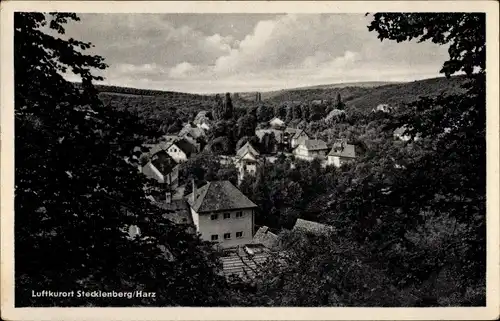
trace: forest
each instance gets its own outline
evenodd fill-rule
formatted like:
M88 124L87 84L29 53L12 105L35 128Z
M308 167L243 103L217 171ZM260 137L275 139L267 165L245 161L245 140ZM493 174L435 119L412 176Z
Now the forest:
M63 35L65 22L79 19L75 13L52 13L49 19L42 13L15 13L15 149L16 169L15 211L16 306L262 306L426 306L484 306L486 301L486 256L485 15L477 13L374 13L368 29L383 41L429 41L450 46L448 61L443 61L442 78L373 87L318 88L286 91L258 102L226 93L210 96L93 85L102 79L92 71L108 68L105 58L84 53L93 45L73 39L65 40L41 31L44 25ZM342 137L356 146L359 156L354 163L339 168L323 167L317 162L300 162L292 169L287 158L280 156L274 164L264 164L255 177L243 180L240 189L259 206L255 224L265 225L281 236L283 256L269 261L253 283L229 282L216 272L221 266L212 247L174 223L161 221L161 210L145 200L143 187L148 181L123 159L132 155L135 147L169 133L176 133L201 110L209 110L215 126L208 133L203 152L188 160L181 169L181 179L203 182L214 178L236 180L235 168L221 166L213 156L232 154L247 141L254 142L263 153L273 148L272 134L258 144L254 131L275 116L328 142ZM57 292L79 287L91 290L138 289L157 292L156 299L113 300L63 298L35 300L29 293L49 287ZM333 226L335 231L321 237L288 231L298 217ZM135 223L147 237L127 240L122 228ZM69 67L83 79L77 86L60 75ZM394 138L393 131L403 126L411 139L406 142ZM394 105L394 113L372 112L380 103ZM163 255L166 247L171 255Z

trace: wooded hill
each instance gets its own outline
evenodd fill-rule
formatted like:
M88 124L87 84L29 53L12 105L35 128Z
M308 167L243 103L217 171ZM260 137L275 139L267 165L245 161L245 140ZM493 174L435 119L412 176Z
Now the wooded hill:
M423 96L435 97L442 93L452 94L464 91L460 86L466 79L460 75L449 79L444 77L428 79L404 83L393 83L389 84L382 82L354 83L326 85L282 90L278 91L262 92L262 100L264 104L271 106L293 102L298 103L307 103L313 100L335 100L339 93L344 103L349 107L354 107L362 112L369 112L379 104L400 105L414 101ZM120 110L127 110L149 118L163 118L165 111L175 109L182 109L183 114L195 113L201 110L212 110L214 95L204 95L167 91L142 89L112 86L98 85L97 88L103 101ZM256 106L255 93L238 93L240 99L233 99L236 108Z
M465 77L457 76L449 79L442 77L397 84L391 84L373 87L361 86L354 85L341 88L337 87L315 88L300 88L274 92L262 93L262 97L263 101L273 103L299 101L304 102L315 100L335 100L339 92L344 103L349 107L355 107L362 111L368 111L380 104L399 105L417 100L420 96L427 96L434 97L443 92L449 94L462 92L461 84L465 81Z

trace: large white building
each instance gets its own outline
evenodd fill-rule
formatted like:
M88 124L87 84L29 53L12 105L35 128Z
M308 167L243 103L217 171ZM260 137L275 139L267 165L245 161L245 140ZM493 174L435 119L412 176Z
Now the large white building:
M186 197L190 207L192 219L198 233L200 233L203 240L210 241L218 244L224 248L248 244L252 242L254 231L254 212L258 206L249 199L229 181L211 181L197 189L193 183L193 192Z

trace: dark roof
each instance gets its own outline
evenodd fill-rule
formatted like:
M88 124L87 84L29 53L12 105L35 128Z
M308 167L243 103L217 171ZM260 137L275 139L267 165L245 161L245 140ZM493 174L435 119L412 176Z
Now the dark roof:
M305 132L304 130L297 130L293 136L291 137L294 139L296 139L299 138L303 133L307 138L308 136Z
M337 141L333 146L331 150L328 154L328 156L334 156L350 158L354 158L356 157L355 152L355 146L347 143L343 141Z
M196 152L196 146L194 146L189 142L185 139L180 139L172 144L180 148L188 157L192 154Z
M167 152L162 150L153 155L153 158L151 162L154 167L163 175L165 176L171 173L174 168L179 165L167 154Z
M267 226L263 226L259 228L259 229L256 233L253 238L252 243L257 244L261 244L265 246L270 249L271 249L275 248L278 244L278 236L275 234L269 231L269 229Z
M312 233L317 234L323 234L334 229L331 226L311 221L304 220L299 218L296 222L293 228L294 231L300 231Z
M328 149L328 147L326 143L324 141L320 140L316 140L306 139L302 144L309 150L324 150Z
M229 181L211 181L196 190L196 197L193 203L192 193L187 196L187 199L191 207L197 212L207 212L227 210L251 208L258 207Z

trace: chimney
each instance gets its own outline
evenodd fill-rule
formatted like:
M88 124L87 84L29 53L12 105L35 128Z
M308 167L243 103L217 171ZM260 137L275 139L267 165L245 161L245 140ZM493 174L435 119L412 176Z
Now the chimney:
M195 183L194 178L192 178L192 196L191 200L193 204L194 204L194 203L196 199L196 193L197 191Z
M168 205L169 204L172 202L172 195L171 191L167 191L165 194L165 201Z

